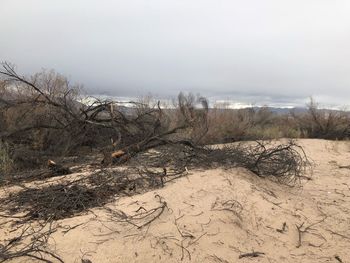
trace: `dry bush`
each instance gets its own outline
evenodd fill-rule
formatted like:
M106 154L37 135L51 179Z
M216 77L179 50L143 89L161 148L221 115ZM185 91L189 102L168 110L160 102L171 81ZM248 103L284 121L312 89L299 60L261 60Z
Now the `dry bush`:
M344 139L349 138L350 134L350 116L349 112L343 111L329 110L323 109L319 109L318 104L312 99L311 99L307 109L307 113L301 113L297 114L293 112L291 114L294 120L296 126L300 131L303 137L312 138L335 139Z
M9 148L8 144L4 142L0 141L0 182L5 179L4 176L13 170L14 166L13 161L10 157Z
M267 107L255 108L231 109L222 107L220 108L215 108L209 111L209 129L203 140L208 144L229 142L246 140L279 138L283 136L279 126L277 124L278 120L278 116L272 112Z
M163 169L156 169L147 166L141 167L138 164L127 169L118 170L110 169L102 169L74 181L65 181L60 183L44 186L38 185L34 187L25 189L14 193L10 193L8 197L0 198L1 205L2 204L0 217L2 216L9 217L21 214L16 220L18 224L25 224L32 221L39 220L57 220L73 216L87 211L91 208L103 206L117 196L128 195L143 192L155 188L163 186L169 178L173 178L175 174L170 171L165 174Z
M206 134L208 130L208 118L209 104L206 98L199 95L195 96L194 94L190 93L187 94L180 92L178 96L177 101L173 101L173 105L175 109L166 111L169 113L169 117L172 121L172 126L180 126L184 123L188 123L193 128L191 129L184 130L180 133L176 135L179 137L186 138L196 144L200 143L202 139Z
M296 125L294 119L291 115L289 111L289 113L283 114L276 117L272 127L276 127L278 130L280 135L281 136L277 138L289 138L294 139L299 138L303 138L302 135L300 128ZM272 139L274 138L270 138L268 139Z
M106 203L104 198L108 194L103 191L95 191L97 190L86 186L78 184L59 184L57 185L53 185L41 188L28 189L20 192L3 201L3 205L7 207L8 211L13 214L24 212L21 223L31 220L56 220L72 216L92 207L102 206ZM97 195L98 192L102 195Z
M233 147L233 157L235 161L239 166L244 167L261 177L269 177L286 184L293 184L298 182L305 173L305 170L309 164L307 157L301 146L297 145L294 141L290 141L287 143L274 145L268 142L256 141L256 143L242 146Z
M70 119L70 115L78 111L78 86L71 86L66 78L51 71L44 71L29 78L28 80L18 76L8 64L4 64L4 72L11 76L3 75L6 84L3 89L3 101L6 101L0 109L3 116L3 128L0 132L0 137L14 145L15 163L22 167L21 160L33 155L29 152L38 152L49 153L54 151L58 153L64 152L64 148L67 147L66 143L70 138L68 130L74 127L68 127ZM21 156L21 151L25 154ZM17 161L16 157L20 157Z
M226 142L232 141L239 140L246 138L246 133L249 128L251 128L252 122L251 117L248 111L244 110L240 110L220 109L216 108L209 112L209 130L205 138L208 143L213 142L213 143Z

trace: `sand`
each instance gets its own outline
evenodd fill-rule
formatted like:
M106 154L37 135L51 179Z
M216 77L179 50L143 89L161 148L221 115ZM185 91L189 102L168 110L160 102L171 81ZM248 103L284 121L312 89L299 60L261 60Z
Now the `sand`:
M335 142L309 139L299 141L313 163L313 174L306 174L313 180L302 180L302 187L288 187L258 177L243 169L192 171L186 176L169 183L163 188L142 194L117 199L103 208L92 209L88 214L59 221L59 225L72 229L67 232L58 231L53 234L50 243L65 262L82 262L82 258L94 262L243 262L350 262L350 169L338 167L350 165L350 142ZM166 207L161 215L148 225L139 229L128 223L118 221L117 217L113 217L109 211L121 211L130 215L139 209L151 209L159 206L161 202L166 202ZM9 230L1 224L0 243L10 236ZM240 257L243 253L258 252L265 253L255 257ZM13 262L32 262L27 259L18 259ZM301 231L300 241L298 227Z

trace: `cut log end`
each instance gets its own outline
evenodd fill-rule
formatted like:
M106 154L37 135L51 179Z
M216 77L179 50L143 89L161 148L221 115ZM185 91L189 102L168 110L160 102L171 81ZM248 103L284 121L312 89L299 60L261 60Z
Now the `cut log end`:
M66 175L71 173L70 169L61 165L58 164L52 160L48 160L47 164L49 169L52 173L52 174L56 176L57 175Z

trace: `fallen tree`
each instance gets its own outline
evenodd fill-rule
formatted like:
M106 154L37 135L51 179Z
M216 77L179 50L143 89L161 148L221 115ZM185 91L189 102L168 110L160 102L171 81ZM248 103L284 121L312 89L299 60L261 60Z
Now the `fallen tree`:
M104 154L104 164L110 164L118 159L118 163L124 162L136 154L161 145L179 143L193 146L198 143L207 130L208 101L204 98L179 93L177 109L165 112L161 107L160 102L152 104L132 101L127 102L127 106L121 102L80 96L79 92L80 86L71 86L66 78L53 72L43 72L28 78L19 75L13 66L5 62L0 71L0 75L4 84L2 88L2 103L0 109L5 121L0 131L0 138L13 146L12 156L19 161L27 161L32 165L39 165L36 161L29 158L25 153L34 150L44 156L53 156L72 154L85 145ZM173 117L170 122L170 113Z

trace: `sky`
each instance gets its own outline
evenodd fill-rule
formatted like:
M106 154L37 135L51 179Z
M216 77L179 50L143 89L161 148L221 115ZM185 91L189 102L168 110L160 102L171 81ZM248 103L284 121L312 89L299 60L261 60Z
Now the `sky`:
M230 100L236 103L264 104L281 106L304 105L310 96L322 104L348 106L350 101L350 0L123 0L0 0L0 60L14 63L21 74L28 75L46 69L53 69L65 75L74 83L82 83L89 94L122 97L137 97L151 94L156 97L168 98L177 95L179 91L199 93L214 101Z

